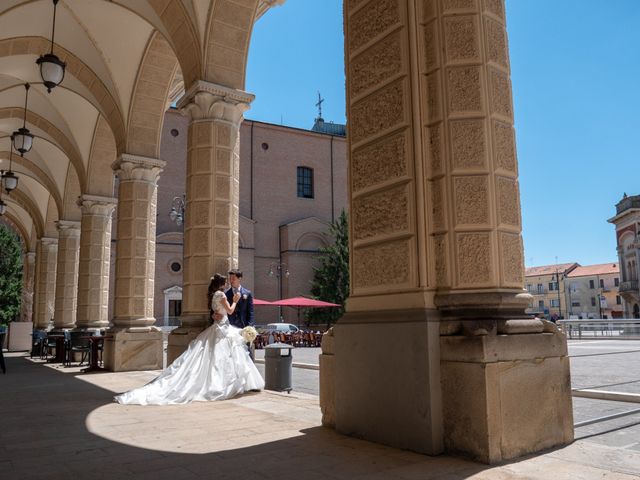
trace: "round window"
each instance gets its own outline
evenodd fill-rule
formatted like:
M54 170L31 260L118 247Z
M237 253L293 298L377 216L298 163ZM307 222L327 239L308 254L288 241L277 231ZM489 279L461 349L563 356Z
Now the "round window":
M177 137L179 135L179 131L176 129L171 129L171 131L170 132L173 137Z
M178 262L172 262L170 266L170 267L172 271L177 273L178 272L181 270L181 264Z
M261 148L262 146L262 149L266 151L267 150L269 149L269 144L265 142L266 143L262 143Z

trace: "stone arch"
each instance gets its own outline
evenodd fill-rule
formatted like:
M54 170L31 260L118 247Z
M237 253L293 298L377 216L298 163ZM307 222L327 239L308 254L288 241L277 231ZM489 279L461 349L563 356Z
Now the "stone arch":
M3 215L5 222L9 224L9 226L15 230L21 238L26 252L31 251L31 247L30 236L29 236L25 226L22 223L18 217L8 211Z
M119 148L124 148L125 142L125 131L124 120L117 101L101 80L83 61L67 50L58 45L54 45L54 51L61 59L67 63L66 74L72 75L93 94L100 107L100 111L107 119ZM35 36L31 37L17 37L6 39L0 41L0 58L8 56L23 55L34 55L39 56L50 48L50 41L44 38Z
M13 154L13 163L21 166L28 170L32 175L29 176L45 187L50 194L54 199L59 211L63 211L63 204L61 195L59 190L51 179L43 170L38 167L36 163L25 157ZM0 151L0 156L9 158L10 152L8 151Z
M89 158L87 188L82 192L87 192L93 195L100 195L110 197L113 195L115 177L112 169L112 165L115 161L117 157L117 148L110 128L104 117L99 116L94 131Z
M44 219L38 208L31 198L21 191L16 189L8 196L4 197L7 203L14 202L25 210L31 218L35 226L37 237L39 238L43 236L45 231L44 224L45 226Z
M151 35L137 74L136 83L133 91L127 130L127 140L126 149L127 153L154 158L159 158L160 141L167 97L179 64L171 47L165 38L156 31Z
M55 209L55 205L50 198L47 206L46 217L44 225L45 236L57 238L58 234L57 231L56 222L63 218L60 212Z
M201 49L197 34L181 0L147 0L158 15L166 29L181 67L184 79L185 89L187 89L197 80L201 78L202 74L202 64L200 55Z
M296 250L303 251L317 250L321 247L325 247L328 245L327 241L325 237L322 233L318 232L306 232L299 237L296 242ZM316 248L308 248L312 246Z
M45 118L34 112L27 110L27 122L35 126L50 135L56 142L58 147L63 151L75 168L81 188L84 191L86 184L86 174L84 164L81 156L77 148L68 138L63 132ZM11 118L23 119L23 109L15 107L5 107L0 109L0 119Z
M69 165L67 172L65 184L65 191L63 208L59 210L61 212L60 217L71 221L81 221L81 211L78 205L78 199L82 194L75 170Z
M246 65L253 26L259 14L263 13L264 7L259 0L248 0L241 3L225 3L226 10L224 15L212 8L210 12L205 36L204 55L204 80L237 89L244 89L246 74ZM188 89L189 84L185 77L185 88ZM259 10L260 5L263 9Z

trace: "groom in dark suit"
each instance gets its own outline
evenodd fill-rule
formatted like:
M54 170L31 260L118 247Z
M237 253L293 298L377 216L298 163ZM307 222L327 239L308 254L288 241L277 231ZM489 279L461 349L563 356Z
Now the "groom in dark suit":
M241 285L241 280L243 275L240 270L235 269L228 272L230 287L225 293L230 305L232 302L234 293L238 292L241 296L236 306L234 313L229 316L229 322L233 325L241 329L247 326L255 326L253 296L252 292Z

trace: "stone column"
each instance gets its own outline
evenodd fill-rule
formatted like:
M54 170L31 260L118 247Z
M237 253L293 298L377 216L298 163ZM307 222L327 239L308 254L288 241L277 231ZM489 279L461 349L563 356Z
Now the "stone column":
M105 347L105 368L114 371L149 370L163 368L162 339L162 332L154 326L155 321L153 309L154 291L156 221L157 199L157 180L166 162L160 160L133 155L123 154L113 167L119 179L118 196L116 257L115 301L113 327L109 329Z
M80 239L80 222L60 220L57 224L58 234L58 244L56 278L55 308L54 317L54 329L67 329L74 328L76 323L78 280L78 274Z
M23 286L21 300L21 310L20 321L25 322L34 322L33 310L34 290L34 286L36 263L36 252L28 252L24 254L23 263Z
M225 274L238 265L239 191L239 129L243 116L254 96L247 93L201 81L195 83L180 101L178 106L191 120L188 135L186 207L184 234L184 264L182 314L182 327L171 331L167 355L168 364L185 350L186 345L209 324L209 307L207 299L207 291L210 280L214 273Z
M36 277L35 281L37 285L36 291L35 310L35 329L45 330L49 328L54 314L56 278L58 239L52 238L44 237L38 240Z
M523 315L529 300L523 289L523 260L512 106L503 0L423 0L345 1L345 21L350 194L351 292L345 317L334 327L335 349L335 428L345 433L420 452L462 451L483 461L495 462L570 441L572 420L566 340L551 327Z
M76 326L82 329L98 329L107 327L109 323L108 311L110 263L112 216L116 203L116 198L88 195L83 195L78 201L82 212L79 260L78 303Z

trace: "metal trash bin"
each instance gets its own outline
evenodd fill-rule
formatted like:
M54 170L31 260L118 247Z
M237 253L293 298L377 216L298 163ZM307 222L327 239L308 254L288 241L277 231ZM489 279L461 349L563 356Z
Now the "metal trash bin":
M273 343L265 347L265 390L285 391L289 394L292 389L292 352L293 346L285 343Z

